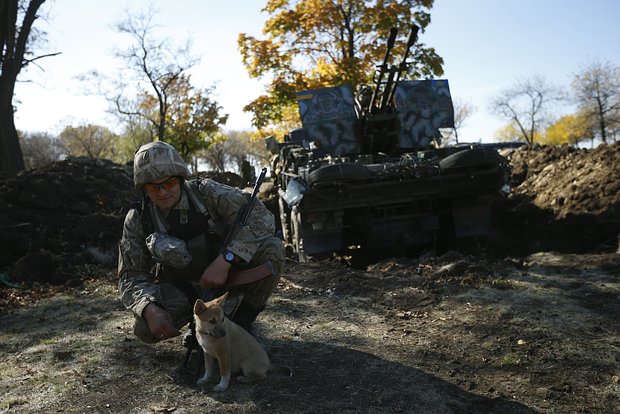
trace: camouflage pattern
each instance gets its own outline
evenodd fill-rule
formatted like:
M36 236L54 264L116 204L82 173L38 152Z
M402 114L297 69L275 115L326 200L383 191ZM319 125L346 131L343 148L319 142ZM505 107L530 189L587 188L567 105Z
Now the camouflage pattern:
M169 283L163 283L152 286L156 289L157 304L163 308L171 317L176 328L179 329L186 325L191 319L193 314L193 310L188 301L187 297L183 292L173 285ZM134 319L134 333L142 342L149 343L155 343L159 340L154 337L151 333L146 320L141 317L136 316Z
M185 178L189 177L190 173L186 164L175 149L171 145L161 141L149 143L141 146L134 156L134 186L138 189L143 185L163 177L172 176L180 176Z
M153 258L159 262L176 268L183 269L191 264L192 258L185 241L172 236L166 233L155 232L146 237L146 241L147 247Z
M337 156L341 155L360 154L361 148L355 134L356 116L354 106L354 101L351 88L347 85L333 87L299 93L297 95L298 106L302 123L310 139L319 141L319 146L330 154Z
M438 128L447 128L454 127L454 112L449 87L447 80L424 80L420 81L401 81L396 88L395 95L396 107L401 127L399 139L399 147L407 149L419 149L427 147L433 139L440 140L441 136Z
M150 341L148 329L144 331L145 322L141 317L144 308L151 302L155 302L170 313L176 325L180 327L188 323L191 317L193 303L189 303L187 297L175 287L169 284L156 282L156 264L152 258L145 241L149 235L145 233L139 213L136 209L130 209L125 218L122 238L119 244L118 286L122 301L126 308L132 311L136 318L135 333L146 342ZM236 265L240 268L254 267L270 259L275 268L276 275L236 290L233 294L244 294L244 300L257 309L262 308L277 285L279 278L283 271L285 256L284 248L281 240L274 236L275 228L274 217L259 199L255 204L246 224L237 234L233 241L226 247L247 263ZM237 211L247 202L247 192L206 179L198 182L198 190L212 220L212 228L221 233L222 239L226 237L227 230L236 217ZM187 209L191 207L185 190L174 209ZM197 289L199 279L191 281ZM189 192L188 183L184 189Z

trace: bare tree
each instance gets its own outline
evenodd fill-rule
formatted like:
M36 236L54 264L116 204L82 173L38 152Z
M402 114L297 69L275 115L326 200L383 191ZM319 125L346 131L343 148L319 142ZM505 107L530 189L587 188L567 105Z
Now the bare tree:
M159 140L164 141L170 106L170 96L180 76L199 61L190 55L190 43L172 50L169 39L156 39L153 34L157 27L154 23L155 12L151 9L134 15L128 12L126 18L117 25L118 31L131 37L132 43L127 49L117 51L117 56L123 59L128 64L128 68L136 78L139 90L137 95L143 97L150 92L154 95L157 101L157 110L153 112L150 107L142 107L126 95L127 84L120 84L115 87L116 93L109 98L113 103L119 113L126 117L138 116L147 120L155 129ZM131 96L136 96L134 89ZM144 98L137 101L143 102Z
M153 132L150 128L150 126L146 120L137 116L125 119L122 132L116 143L114 153L112 156L111 160L120 164L124 164L133 160L136 149L143 145L153 141Z
M225 144L227 139L225 135L221 134L218 134L211 138L209 148L201 152L202 157L207 164L216 171L221 172L225 172L228 159L226 148Z
M535 142L535 137L541 133L547 122L547 106L558 97L554 88L548 84L544 78L540 76L534 76L532 77L518 80L514 86L500 92L491 102L491 111L502 117L507 119L510 123L514 124L519 132L522 140L531 145Z
M37 32L32 27L38 16L38 10L45 0L0 0L0 62L1 66L0 81L0 171L11 175L25 168L23 156L19 143L18 134L14 122L14 112L13 99L15 84L22 69L38 59L56 54L33 56L31 45L37 38Z
M233 131L222 132L211 137L208 148L199 153L200 158L213 169L220 172L231 171L243 174L244 168L248 168L248 165L256 169L261 167L269 161L269 154L264 143L264 140L247 131Z
M459 137L458 133L460 129L464 127L466 121L477 109L474 105L469 102L463 100L458 98L453 98L454 116L454 127L448 130L448 134L444 137L447 143L451 142L458 143L459 141Z
M114 154L115 143L118 137L111 131L107 128L99 125L86 124L75 127L71 126L66 126L60 134L61 145L70 156L84 156L90 158L111 158Z
M225 143L225 147L231 163L236 167L237 171L242 171L244 164L248 162L253 165L258 166L269 161L269 157L268 152L262 139L254 138L250 132L246 131L228 131L224 134L227 138Z
M576 75L572 83L573 95L581 113L585 116L594 127L601 142L606 143L609 137L615 140L620 124L620 67L607 62L596 61L587 65L582 71Z
M66 152L62 147L59 139L45 132L36 132L34 133L19 134L20 145L23 155L24 162L27 169L33 169L42 167L60 159Z

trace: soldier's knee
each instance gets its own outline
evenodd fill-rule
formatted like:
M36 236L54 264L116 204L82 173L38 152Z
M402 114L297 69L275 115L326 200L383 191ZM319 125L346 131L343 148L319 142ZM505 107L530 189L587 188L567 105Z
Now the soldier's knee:
M244 292L244 297L243 301L256 309L262 309L277 286L280 278L280 276L276 274L253 284L247 286Z
M282 242L279 238L275 237L271 237L263 243L262 248L263 251L261 256L264 261L269 260L273 264L275 272L278 277L283 273L286 254L284 246Z

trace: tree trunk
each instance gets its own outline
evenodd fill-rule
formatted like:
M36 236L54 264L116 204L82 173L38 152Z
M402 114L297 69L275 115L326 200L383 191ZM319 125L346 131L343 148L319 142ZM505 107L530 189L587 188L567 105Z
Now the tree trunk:
M21 70L27 63L24 58L32 26L37 17L37 10L46 0L35 0L25 1L21 3L17 0L0 0L0 51L1 55L0 92L0 172L14 175L25 167L23 157L14 122L13 101L14 88L17 77ZM19 6L26 7L21 26L17 25L18 10Z
M601 140L603 143L607 143L607 127L604 114L600 110L599 117L599 127L601 135Z
M2 73L0 76L0 172L10 175L14 175L25 168L23 158L14 121L13 95L16 75L14 67L11 62L6 62L2 68Z
M10 108L0 108L0 172L13 175L25 168L23 157L14 122L12 105Z

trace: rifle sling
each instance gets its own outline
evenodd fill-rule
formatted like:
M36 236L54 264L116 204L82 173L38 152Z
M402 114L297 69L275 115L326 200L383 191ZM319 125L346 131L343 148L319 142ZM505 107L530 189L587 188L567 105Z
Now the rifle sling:
M225 286L241 286L256 282L276 274L274 268L270 261L266 261L266 262L258 266L248 269L230 271L226 281Z

